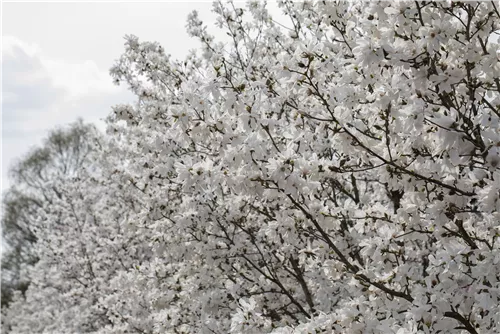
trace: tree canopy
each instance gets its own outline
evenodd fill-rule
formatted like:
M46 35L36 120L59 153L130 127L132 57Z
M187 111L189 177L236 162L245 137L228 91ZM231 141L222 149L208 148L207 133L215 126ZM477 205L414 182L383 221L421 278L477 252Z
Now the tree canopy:
M12 333L365 333L496 333L500 331L499 259L500 155L499 2L279 2L286 22L273 21L263 2L251 1L242 9L231 3L214 2L213 11L218 15L217 24L230 37L230 43L216 42L195 11L188 17L187 30L202 46L182 61L172 60L159 43L141 41L135 36L126 36L125 51L110 72L117 83L127 84L138 97L136 104L115 106L108 118L107 137L93 155L94 168L81 169L79 178L61 182L61 197L50 202L38 221L35 248L39 261L29 268L31 283L24 297L19 293L2 318Z
M23 266L32 265L38 261L38 256L33 250L33 246L36 242L38 237L37 230L39 226L37 222L40 211L47 210L54 201L63 197L61 183L77 178L83 168L87 168L93 164L89 156L97 142L98 136L97 131L93 125L84 123L83 120L78 120L65 127L60 127L50 131L41 146L32 148L28 153L13 164L9 174L14 184L3 195L2 224L2 306L6 306L11 300L14 289L24 292L29 284L29 280L23 272Z

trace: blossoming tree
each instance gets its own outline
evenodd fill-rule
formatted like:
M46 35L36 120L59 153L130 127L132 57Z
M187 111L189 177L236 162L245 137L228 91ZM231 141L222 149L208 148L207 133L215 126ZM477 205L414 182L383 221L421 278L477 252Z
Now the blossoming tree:
M497 31L500 20L499 2L330 2L279 3L287 22L275 22L261 2L249 2L244 9L226 3L214 3L219 26L229 34L230 43L215 42L195 12L189 16L187 30L202 43L200 56L193 53L183 61L172 61L161 46L128 35L125 52L111 71L117 83L125 82L138 97L137 105L116 105L108 119L109 142L98 158L102 166L84 181L67 185L69 195L45 219L49 227L55 217L68 215L67 228L40 236L40 262L32 270L39 281L5 313L13 332L29 332L33 325L41 332L168 333L494 333L500 331L498 222L500 203L500 88ZM58 255L45 245L57 238Z
M37 223L39 212L48 208L54 200L62 197L59 186L61 180L68 180L77 177L80 170L91 165L93 161L87 158L98 137L97 131L93 125L84 123L82 120L78 120L65 127L51 130L41 146L35 148L13 164L9 171L12 178L12 185L4 194L2 204L2 306L8 305L12 294L14 290L24 291L29 284L27 277L22 277L22 270L23 266L35 264L38 260L32 249L37 240L36 231L39 227Z

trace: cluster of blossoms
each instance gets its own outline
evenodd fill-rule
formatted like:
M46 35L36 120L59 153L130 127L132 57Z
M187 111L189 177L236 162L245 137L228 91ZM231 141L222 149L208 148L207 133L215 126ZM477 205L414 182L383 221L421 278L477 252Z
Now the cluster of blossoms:
M95 155L99 165L65 187L65 194L41 217L37 249L40 261L26 272L32 282L25 296L21 296L3 313L12 333L301 333L500 333L500 254L498 241L500 213L500 69L497 31L500 21L499 2L280 2L286 24L273 21L263 3L252 1L243 10L230 4L214 3L219 26L229 33L230 43L216 42L195 13L188 18L188 32L202 43L200 55L192 54L183 61L172 61L161 46L128 35L124 54L110 71L118 83L125 82L138 97L137 104L116 106L108 119L108 140Z

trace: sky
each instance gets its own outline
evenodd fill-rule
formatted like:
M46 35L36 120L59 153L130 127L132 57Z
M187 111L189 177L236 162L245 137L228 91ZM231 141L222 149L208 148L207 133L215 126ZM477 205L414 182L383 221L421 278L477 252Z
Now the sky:
M215 17L211 10L211 2L115 3L39 3L3 2L1 17L2 33L2 171L1 175L2 191L9 187L8 170L12 163L27 153L32 146L41 144L49 129L74 121L80 116L86 121L95 123L104 131L103 120L115 104L133 102L136 98L122 86L115 86L109 75L109 69L120 56L124 49L124 35L133 33L142 40L157 41L175 58L184 58L190 49L198 48L198 41L190 38L185 31L187 15L193 10L198 10L201 18L215 32Z

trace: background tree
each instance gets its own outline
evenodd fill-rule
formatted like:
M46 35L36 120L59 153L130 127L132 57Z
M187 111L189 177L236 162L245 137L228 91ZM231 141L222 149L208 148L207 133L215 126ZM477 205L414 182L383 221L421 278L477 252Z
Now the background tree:
M91 166L89 155L96 143L97 137L97 130L93 125L84 123L81 119L71 124L50 131L42 146L33 149L11 167L10 174L12 185L3 196L3 211L2 228L3 236L2 271L2 306L6 306L11 301L13 290L25 291L29 282L28 277L22 277L22 267L32 265L38 261L38 257L33 251L33 245L37 240L36 233L40 211L47 210L53 204L56 199L61 199L62 194L58 184L63 180L77 179L82 168Z

